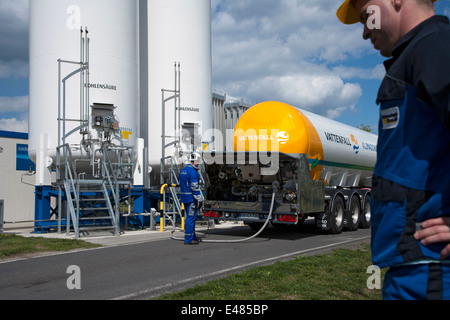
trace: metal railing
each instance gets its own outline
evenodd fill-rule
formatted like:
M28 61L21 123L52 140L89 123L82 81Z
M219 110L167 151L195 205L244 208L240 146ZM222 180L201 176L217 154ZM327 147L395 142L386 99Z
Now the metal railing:
M102 172L97 175L93 174L93 179L80 179L80 175L77 170L76 163L73 159L71 148L68 144L66 144L57 148L57 162L59 197L58 201L59 219L61 217L62 189L64 189L67 203L69 211L67 215L66 232L68 235L70 231L70 219L72 223L75 232L75 236L78 238L81 230L87 230L89 227L80 227L80 222L83 211L89 209L81 206L81 195L83 191L88 192L91 187L101 187L97 192L103 194L97 198L104 201L105 207L100 208L108 212L109 219L111 219L111 228L115 229L115 235L119 235L120 221L120 186L132 188L132 175L134 168L134 147L110 146L105 146L102 148L103 158L101 166ZM59 220L58 225L59 232L61 224ZM94 220L98 218L90 218Z
M0 200L0 234L2 234L4 230L4 200Z

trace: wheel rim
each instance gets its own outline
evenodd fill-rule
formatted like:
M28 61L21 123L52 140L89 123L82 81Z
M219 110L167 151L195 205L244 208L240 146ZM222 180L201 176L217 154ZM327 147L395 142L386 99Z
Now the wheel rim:
M368 222L370 222L371 218L371 212L370 203L368 202L367 201L364 207L364 212L365 220Z
M358 203L354 202L352 206L352 220L353 224L355 224L357 223L359 219L360 211Z
M337 226L341 226L342 222L343 224L344 214L344 209L341 203L336 203L335 212L334 210L335 221Z

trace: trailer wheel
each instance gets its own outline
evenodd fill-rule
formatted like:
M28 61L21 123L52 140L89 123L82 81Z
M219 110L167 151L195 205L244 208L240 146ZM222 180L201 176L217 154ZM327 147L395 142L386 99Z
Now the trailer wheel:
M331 208L330 217L330 228L329 232L332 234L338 234L342 232L344 224L345 212L345 207L343 198L340 196L336 196L333 201Z
M347 229L351 231L353 231L357 230L360 223L361 213L361 206L358 195L353 195L350 200L349 210L350 208L350 210L348 218L348 224Z
M364 204L363 207L361 214L360 225L361 228L370 228L371 224L371 215L370 198L370 194L367 194L365 198Z

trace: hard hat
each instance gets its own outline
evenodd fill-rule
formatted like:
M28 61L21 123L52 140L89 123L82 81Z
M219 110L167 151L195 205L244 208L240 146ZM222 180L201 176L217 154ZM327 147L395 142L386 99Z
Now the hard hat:
M358 0L345 0L343 4L341 5L337 11L337 16L340 21L345 24L352 24L360 22L357 11L356 12L355 2ZM439 0L431 0L435 2Z

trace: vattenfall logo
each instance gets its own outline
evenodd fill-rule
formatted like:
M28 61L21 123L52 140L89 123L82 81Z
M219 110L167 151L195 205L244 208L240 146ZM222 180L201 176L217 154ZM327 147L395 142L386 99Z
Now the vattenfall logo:
M353 134L351 134L351 140L353 144L353 148L355 152L355 154L358 154L359 152L359 144L357 140Z
M250 135L240 136L238 137L239 141L269 141L274 140L273 136L271 135L262 134L260 135Z
M346 145L353 148L355 154L359 154L360 150L360 144L356 138L352 133L350 136L350 138L326 132L324 132L327 140L333 142ZM373 151L376 152L376 146L368 143L362 142L362 148L369 151Z
M290 139L290 135L285 131L282 131L277 134L277 141L282 145L286 144L289 140Z
M326 132L325 133L325 134L327 141L331 141L336 143L343 144L352 147L356 155L359 153L359 144L357 140L353 134L350 135L350 138Z
M239 141L273 141L275 140L282 145L283 145L289 142L290 136L286 131L281 131L280 133L279 131L275 138L274 137L273 135L262 134L258 135L248 135L240 136L238 137Z
M343 144L350 146L351 146L350 139L347 137L342 136L331 133L325 132L325 134L327 141L331 141L336 143Z

